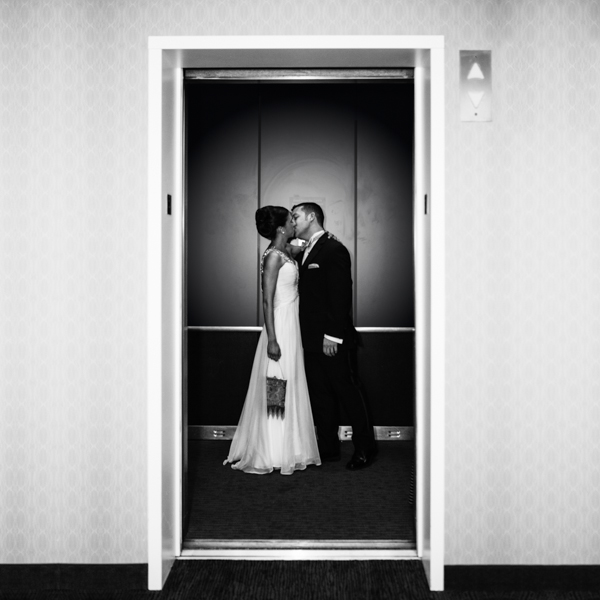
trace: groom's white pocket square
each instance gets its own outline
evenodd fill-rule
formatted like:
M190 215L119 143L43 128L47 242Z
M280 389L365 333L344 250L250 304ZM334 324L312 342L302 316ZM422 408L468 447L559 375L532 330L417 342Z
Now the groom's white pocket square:
M308 265L308 269L316 269L320 268L319 265L320 264L313 263Z

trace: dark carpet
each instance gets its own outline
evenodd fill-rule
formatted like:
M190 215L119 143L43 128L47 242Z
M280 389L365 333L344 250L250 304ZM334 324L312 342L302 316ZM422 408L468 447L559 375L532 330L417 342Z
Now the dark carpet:
M250 475L223 465L230 445L230 441L189 441L190 524L185 539L276 539L357 540L415 540L415 522L411 488L414 463L414 442L380 442L378 459L371 467L357 472L348 471L345 466L354 449L350 442L342 443L342 461L310 467L286 477L276 472L267 475Z
M0 600L199 600L371 600L502 600L591 600L600 598L600 592L575 592L541 591L536 592L486 591L463 591L429 592L422 564L418 561L331 561L307 562L283 561L279 562L239 561L182 561L175 563L162 592L150 592L142 590L108 591L52 590L19 592L0 592Z

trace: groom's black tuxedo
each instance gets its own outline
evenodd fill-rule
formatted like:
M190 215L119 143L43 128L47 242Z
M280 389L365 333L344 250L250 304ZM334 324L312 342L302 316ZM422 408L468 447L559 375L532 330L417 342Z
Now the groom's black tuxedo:
M303 346L306 351L323 353L323 338L325 334L342 340L345 348L355 347L356 343L356 334L352 319L352 285L350 256L346 247L326 231L317 241L302 265L303 252L299 256L300 279L299 283L300 305L299 312Z
M372 427L365 402L352 368L351 354L356 347L357 337L352 318L352 292L351 261L348 249L326 231L316 242L302 265L303 253L298 256L300 274L299 285L300 304L299 308L300 324L310 399L318 437L319 449L322 460L335 459L340 453L338 430L340 423L340 404L344 408L353 430L353 441L356 452L374 453L375 446ZM325 335L343 340L337 347L337 354L332 357L324 355L323 340Z

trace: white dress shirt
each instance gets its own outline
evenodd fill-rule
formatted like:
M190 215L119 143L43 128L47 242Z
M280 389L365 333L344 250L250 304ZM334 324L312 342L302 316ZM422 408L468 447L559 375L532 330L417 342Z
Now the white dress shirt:
M316 243L316 241L325 233L324 229L313 234L309 240L303 254L302 265L306 260L308 255L312 249L312 248Z

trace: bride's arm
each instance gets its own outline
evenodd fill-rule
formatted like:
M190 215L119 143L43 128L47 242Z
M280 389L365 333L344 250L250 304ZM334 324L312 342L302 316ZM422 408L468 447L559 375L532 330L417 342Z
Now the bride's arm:
M279 271L283 263L283 258L276 252L269 252L264 260L262 279L263 301L263 310L268 339L267 354L273 360L278 361L281 356L280 348L276 337L274 323L274 298L276 285Z

